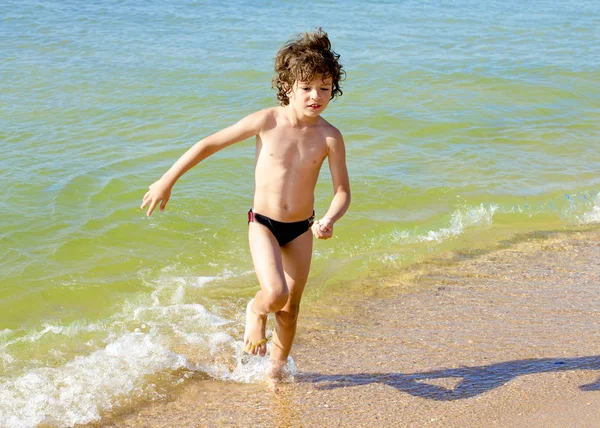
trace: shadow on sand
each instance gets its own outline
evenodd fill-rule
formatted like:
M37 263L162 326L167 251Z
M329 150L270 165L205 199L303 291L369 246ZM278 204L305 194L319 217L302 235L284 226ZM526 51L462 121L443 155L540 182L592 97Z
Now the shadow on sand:
M414 396L440 401L451 401L473 397L499 387L519 376L539 373L568 371L575 370L600 370L600 356L588 356L590 357L530 359L499 363L486 366L466 367L438 370L411 374L391 373L369 373L326 375L315 373L300 373L297 377L297 382L312 383L317 384L317 388L323 390L364 385L378 383L387 385ZM455 387L451 389L429 383L443 380L458 381ZM600 379L594 383L580 386L583 391L600 391Z

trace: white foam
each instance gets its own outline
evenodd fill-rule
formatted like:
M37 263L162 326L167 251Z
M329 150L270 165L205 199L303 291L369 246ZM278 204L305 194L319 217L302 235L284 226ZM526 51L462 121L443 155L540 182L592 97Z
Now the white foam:
M213 378L224 381L230 381L242 383L260 383L268 380L270 373L270 362L269 358L247 355L242 350L243 343L236 341L236 354L235 365L233 369L223 365L213 364L207 367L201 367L202 371L208 374ZM283 370L282 377L282 381L293 381L298 370L293 359L290 355ZM271 349L267 349L268 356Z
M168 324L176 322L180 323L184 321L188 323L192 322L196 328L203 327L207 327L222 326L231 322L224 318L209 312L203 305L195 304L180 304L165 306L153 305L155 306L143 306L139 307L134 310L134 320L147 322L151 325L159 323L163 323Z
M475 226L480 226L488 227L492 224L493 216L499 206L493 205L482 204L478 207L455 211L451 216L449 226L435 231L430 231L423 235L417 236L417 241L424 242L429 242L434 241L439 242L461 235L467 228Z
M222 377L225 379L243 383L256 383L267 379L269 371L269 358L264 358L252 356L244 356L238 360L234 370Z
M15 360L15 358L10 354L6 352L0 352L0 360L2 363L3 369L6 370Z
M236 342L231 335L222 332L218 332L209 336L208 343L210 347L211 354L214 354L218 352L226 346L231 346Z
M0 346L0 365L9 368L15 363L9 345L20 343L31 343L55 341L62 343L56 336L74 337L89 332L100 332L107 346L90 354L77 357L57 367L44 366L45 362L29 360L25 370L0 384L0 426L33 427L43 424L62 427L97 421L103 413L115 407L133 404L136 400L156 397L156 386L149 382L148 375L156 376L168 383L183 381L186 372L173 378L169 373L176 369L200 370L221 381L250 382L263 380L268 368L263 363L242 361L242 342L233 338L238 335L238 325L208 310L198 303L185 303L186 289L218 279L234 276L226 271L216 277L188 277L172 275L174 268L158 272L158 279L151 278L150 270L140 272L145 283L152 284L155 288L150 295L137 296L123 305L122 309L109 318L93 324L77 322L68 325L46 324L36 330L15 338L9 329L0 331L0 338L5 341ZM64 358L69 355L57 346L55 356Z
M11 344L56 340L48 335L71 337L91 331L104 332L105 348L84 356L77 357L67 363L57 367L39 367L46 364L40 361L29 360L25 373L0 384L0 426L33 427L43 423L55 426L69 426L97 421L101 414L115 406L122 406L144 397L153 397L155 387L148 382L147 375L164 377L169 371L181 368L198 371L198 366L191 364L186 357L170 350L184 349L186 354L210 366L218 366L220 360L233 361L236 341L226 333L216 331L232 322L210 312L204 306L194 303L181 303L185 295L185 285L180 285L170 289L163 287L163 299L155 296L147 300L148 305L130 302L109 319L93 324L73 323L69 325L46 324L37 330L19 337L11 338L11 331L4 330L1 337L7 339L0 347L0 366L9 367L15 362L9 348ZM68 354L61 353L54 355L63 357Z
M185 294L185 288L183 285L179 285L173 294L171 298L171 303L174 304L180 304L184 302Z
M584 195L584 199L588 202L588 206L592 205L591 206L590 210L576 217L580 224L591 224L600 223L600 193L599 193L592 197L588 194L589 195Z
M190 283L189 285L196 288L200 288L207 284L208 283L221 278L222 277L216 276L198 276L195 281Z
M146 334L127 333L105 347L87 356L79 356L62 366L54 368L41 368L35 369L20 377L0 384L0 421L11 427L33 427L43 423L60 426L69 426L88 423L99 419L101 412L111 409L116 401L123 405L123 400L134 392L138 395L144 395L144 378L148 375L167 370L173 370L189 367L186 358L170 351Z
M596 205L590 211L578 217L579 222L582 224L589 224L600 223L600 206Z
M379 257L379 260L384 263L396 265L398 261L402 259L402 258L400 254L383 254L383 255Z
M219 274L211 276L201 275L173 275L173 272L179 271L180 267L176 265L163 267L161 270L162 275L157 279L150 281L164 286L167 285L174 285L189 286L195 288L202 288L207 284L214 281L227 279L247 274L248 272L235 273L227 268L223 269ZM139 273L143 280L148 272L144 271Z
M396 230L392 232L392 236L393 242L400 242L404 241L409 238L410 235L408 231L405 230L399 231Z
M463 234L467 228L474 227L490 227L493 221L493 215L500 208L496 205L482 204L479 206L455 211L450 215L449 226L435 230L431 230L421 234L416 235L406 230L396 230L385 236L385 241L395 243L405 244L429 242L442 242L446 240ZM388 261L395 261L395 259L388 259Z
M144 268L137 273L144 284L154 288L151 294L152 302L153 306L159 306L166 301L172 304L184 303L186 288L202 288L207 284L213 282L246 275L254 271L246 271L235 273L228 269L223 269L219 274L212 276L203 276L174 274L174 272L186 271L190 268L183 268L177 265L169 265L161 269L157 277L153 277L151 269Z

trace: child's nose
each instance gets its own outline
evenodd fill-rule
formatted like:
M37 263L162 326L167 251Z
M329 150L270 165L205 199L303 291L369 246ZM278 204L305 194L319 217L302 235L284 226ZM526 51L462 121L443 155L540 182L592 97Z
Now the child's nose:
M318 97L318 91L314 90L313 89L310 93L311 100L312 99L317 99Z

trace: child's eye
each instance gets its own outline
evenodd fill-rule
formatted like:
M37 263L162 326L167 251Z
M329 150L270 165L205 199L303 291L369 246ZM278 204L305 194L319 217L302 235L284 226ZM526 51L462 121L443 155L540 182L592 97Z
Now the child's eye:
M307 91L311 89L307 87L306 87L302 87L301 89L305 91Z

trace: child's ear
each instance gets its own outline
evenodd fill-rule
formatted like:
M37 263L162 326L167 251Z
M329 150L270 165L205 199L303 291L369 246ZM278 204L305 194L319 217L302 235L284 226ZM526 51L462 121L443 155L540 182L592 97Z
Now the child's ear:
M289 99L293 99L294 97L294 93L291 88L286 90L286 94Z

